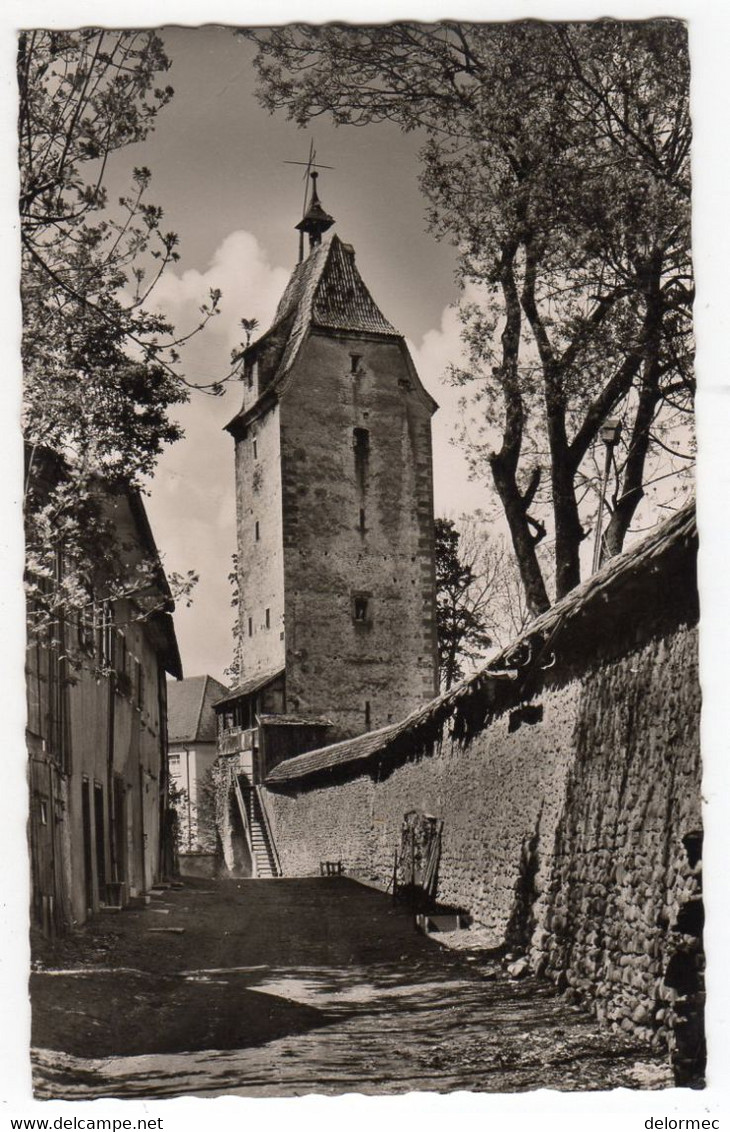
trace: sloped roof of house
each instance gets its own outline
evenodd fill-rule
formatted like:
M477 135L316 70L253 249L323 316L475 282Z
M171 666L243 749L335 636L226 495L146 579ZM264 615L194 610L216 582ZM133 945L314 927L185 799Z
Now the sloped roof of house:
M253 677L232 689L224 689L224 696L216 698L213 702L216 708L260 690L267 685L284 676L285 668L277 668L276 670L267 672Z
M439 736L448 719L453 737L458 741L483 726L489 717L531 694L537 669L551 669L550 654L560 655L563 667L571 670L575 650L588 646L600 651L600 632L623 631L620 614L633 626L644 615L651 601L666 609L677 598L677 624L683 617L696 616L697 593L680 592L671 582L676 577L685 591L688 559L693 563L697 539L695 506L693 501L628 551L609 560L600 570L527 626L519 638L474 674L395 724L282 761L269 774L265 783L274 787L296 786L299 782L345 766L363 773L383 759L396 760L413 754ZM659 564L664 566L663 586L657 590ZM695 578L690 571L690 587Z
M183 680L169 683L167 688L168 710L168 742L213 742L216 738L216 719L212 704L228 691L220 682L208 675L202 675L187 678Z

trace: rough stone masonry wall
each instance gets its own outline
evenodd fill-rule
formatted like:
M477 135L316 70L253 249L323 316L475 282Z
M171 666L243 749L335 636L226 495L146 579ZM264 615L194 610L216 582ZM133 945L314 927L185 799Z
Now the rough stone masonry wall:
M343 737L384 726L432 699L436 692L434 537L431 462L431 407L409 366L405 344L397 339L317 333L309 336L298 357L294 376L281 400L281 421L287 708L292 712L329 718ZM367 617L361 623L353 619L354 594L369 595ZM356 454L355 431L367 435L367 446Z
M688 942L677 928L683 910L698 894L698 868L693 866L684 843L701 829L697 632L685 629L669 639L650 642L642 651L593 674L581 697L574 733L574 760L570 772L565 807L557 828L550 881L543 894L531 950L534 963L581 998L591 998L597 1016L663 1043L670 1027L673 993L662 981L673 955Z
M535 726L524 726L510 735L506 714L481 731L465 749L445 738L426 756L401 766L376 781L364 774L335 787L312 789L292 796L268 791L269 812L285 876L318 873L320 860L342 860L347 873L384 884L392 876L394 851L400 844L402 818L410 809L431 814L444 820L438 890L438 900L467 910L479 924L489 929L495 946L500 946L516 913L516 891L519 863L525 847L539 829L541 845L550 846L562 811L580 686L576 682L542 696L543 722ZM543 853L540 879L549 882L550 853Z
M495 719L463 748L445 736L427 753L375 778L361 771L328 786L300 783L298 789L268 791L268 808L285 876L318 873L320 860L342 860L348 874L388 882L404 813L415 808L444 819L438 899L468 910L476 922L489 928L493 944L524 944L534 965L579 997L594 1002L599 1016L618 1026L663 1041L667 1023L661 978L674 942L671 925L694 883L682 842L684 834L699 827L699 705L695 629L685 627L542 693L536 701L543 705L543 721L508 732L508 714Z

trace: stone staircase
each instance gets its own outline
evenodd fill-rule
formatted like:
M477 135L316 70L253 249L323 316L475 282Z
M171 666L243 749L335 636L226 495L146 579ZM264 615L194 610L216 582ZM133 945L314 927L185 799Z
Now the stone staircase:
M264 879L277 877L281 875L269 828L263 812L259 796L255 787L241 783L241 789L248 818L254 869L252 874L257 878Z

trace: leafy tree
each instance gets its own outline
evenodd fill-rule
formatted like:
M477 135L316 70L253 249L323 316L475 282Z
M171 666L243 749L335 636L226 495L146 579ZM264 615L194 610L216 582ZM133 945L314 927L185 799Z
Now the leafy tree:
M326 113L338 124L362 125L387 119L424 134L422 186L429 201L431 230L458 245L460 279L478 299L462 306L468 361L453 377L472 390L483 411L484 433L470 453L478 473L488 466L506 517L530 611L545 609L551 600L537 548L551 527L555 592L560 598L580 580L580 553L598 483L595 451L601 426L612 415L623 419L624 446L618 457L605 546L610 554L620 550L648 478L676 472L657 468L657 450L683 467L692 461L691 434L680 449L670 441L680 423L688 434L693 391L691 325L693 291L689 247L689 68L685 28L674 20L641 23L442 25L290 27L244 31L257 44L262 103L271 109L284 108L298 124Z
M447 690L464 675L464 666L483 658L484 652L493 642L486 630L488 601L495 574L478 576L474 569L476 554L470 562L460 554L460 533L452 520L440 518L435 522L435 549L439 675L442 689Z
M187 399L189 385L178 369L180 346L189 335L178 337L166 319L150 308L151 293L164 268L178 259L176 234L162 231L163 210L147 201L150 172L134 169L130 189L112 208L103 183L109 162L118 151L145 138L174 92L156 81L170 66L158 36L151 32L86 29L72 32L35 30L21 33L18 52L20 198L24 385L23 424L28 456L25 501L28 588L33 628L47 628L59 616L88 609L101 585L107 598L147 593L157 564L136 563L137 580L130 579L129 548L121 545L103 498L110 492L139 489L165 445L182 435L169 416L170 408ZM219 295L214 292L202 309L199 329L217 310ZM176 579L184 593L193 579Z

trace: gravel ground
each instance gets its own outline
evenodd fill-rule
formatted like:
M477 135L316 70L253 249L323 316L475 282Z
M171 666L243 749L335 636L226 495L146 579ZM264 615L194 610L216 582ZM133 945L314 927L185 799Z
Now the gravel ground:
M604 1031L584 1013L556 996L551 984L532 978L510 979L492 952L480 950L478 932L449 950L415 930L414 917L383 894L344 878L316 878L300 880L194 881L158 892L149 907L101 916L79 932L52 945L38 941L31 982L34 1088L39 1098L212 1096L216 1095L289 1096L310 1093L399 1093L414 1090L512 1092L539 1088L597 1090L619 1087L654 1089L672 1086L667 1063L633 1040Z

